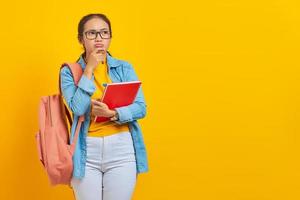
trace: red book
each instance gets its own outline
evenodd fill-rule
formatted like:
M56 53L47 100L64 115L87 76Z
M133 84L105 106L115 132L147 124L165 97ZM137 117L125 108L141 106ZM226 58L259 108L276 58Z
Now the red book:
M119 107L126 106L132 104L134 101L141 84L141 81L130 81L128 82L110 83L106 84L106 86L104 92L100 101L108 105L109 109L113 109ZM94 121L97 122L101 122L108 121L111 119L109 118L96 116Z

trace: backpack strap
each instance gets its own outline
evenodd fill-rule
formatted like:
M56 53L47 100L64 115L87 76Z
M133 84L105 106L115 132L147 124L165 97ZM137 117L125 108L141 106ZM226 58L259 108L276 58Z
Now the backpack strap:
M59 73L63 67L67 66L70 70L74 80L75 85L77 86L80 79L83 73L83 71L81 65L78 63L63 63L60 68ZM71 144L70 149L72 156L75 150L75 146L77 142L81 125L85 119L84 115L83 115L79 117L75 132L73 140L74 141L69 144ZM61 79L59 74L59 91L62 103L63 104L65 109L63 109L65 112L69 121L70 125L72 125L72 121L71 114L68 109L66 105L64 103L62 98L61 83Z
M74 63L66 63L68 62L61 64L60 70L60 72L62 68L66 66L70 69L72 76L74 80L75 85L77 86L83 73L83 72L82 68L80 64L76 62ZM66 113L70 126L72 125L72 119L71 114L68 109L66 105L64 104L63 104L65 107ZM61 85L61 82L60 75L59 76L59 92L62 97Z
M64 66L67 66L70 70L74 80L75 85L77 86L80 79L83 73L83 71L81 65L78 63L63 63L60 68L60 72L61 70ZM60 77L59 75L59 90L60 94L62 94L61 92Z

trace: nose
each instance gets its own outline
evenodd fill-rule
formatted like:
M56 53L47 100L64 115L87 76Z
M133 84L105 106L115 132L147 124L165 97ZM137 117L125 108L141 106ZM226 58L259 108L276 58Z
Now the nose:
M100 32L97 32L95 40L97 41L101 41L102 39L100 35Z

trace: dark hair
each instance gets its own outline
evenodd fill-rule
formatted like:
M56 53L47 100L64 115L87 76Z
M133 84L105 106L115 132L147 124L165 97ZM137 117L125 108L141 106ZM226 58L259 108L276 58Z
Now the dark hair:
M78 25L78 39L80 43L83 35L84 27L85 23L91 19L95 18L99 18L101 19L107 23L109 27L109 30L112 38L112 33L110 20L108 19L106 15L99 13L97 14L89 14L85 16L82 18L81 19Z

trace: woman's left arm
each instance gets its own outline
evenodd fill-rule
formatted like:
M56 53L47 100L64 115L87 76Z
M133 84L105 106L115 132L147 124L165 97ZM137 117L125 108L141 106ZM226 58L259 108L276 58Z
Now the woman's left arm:
M115 121L116 123L121 124L133 121L139 119L144 118L146 114L146 107L147 107L142 89L142 84L139 89L136 97L133 103L127 106L120 107L116 108L115 109L118 114L118 120ZM127 63L126 66L127 71L125 76L125 80L128 81L135 81L139 80L131 64Z

